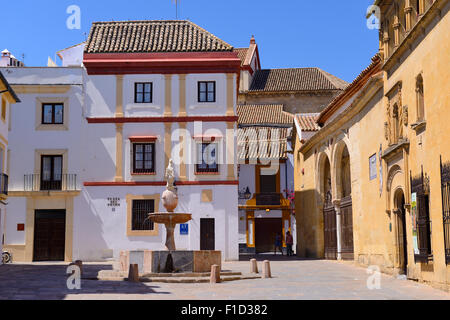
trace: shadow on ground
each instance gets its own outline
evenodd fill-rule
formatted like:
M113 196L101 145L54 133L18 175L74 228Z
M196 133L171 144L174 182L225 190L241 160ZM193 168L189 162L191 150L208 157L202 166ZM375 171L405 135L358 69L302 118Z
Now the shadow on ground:
M67 287L67 280L69 276L66 272L68 265L40 265L36 264L30 265L9 264L0 266L0 300L60 300L65 299L67 295L88 294L102 295L113 294L159 294L172 294L169 292L156 291L161 287L146 285L142 283L133 283L125 281L96 281L97 273L101 270L113 269L107 265L83 265L83 272L81 280L81 290L69 290Z
M275 255L272 253L264 253L260 254L241 254L239 257L239 261L250 261L251 259L255 259L258 261L262 261L266 260L273 261L317 261L318 259L307 258L303 258L296 256L289 256L283 255L283 256L279 253Z

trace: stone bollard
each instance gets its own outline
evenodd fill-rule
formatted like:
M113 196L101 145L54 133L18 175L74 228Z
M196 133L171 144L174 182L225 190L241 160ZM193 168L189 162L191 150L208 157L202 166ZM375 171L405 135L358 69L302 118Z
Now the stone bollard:
M270 265L270 261L266 260L265 262L264 260L263 267L263 274L262 278L272 278Z
M256 259L252 259L250 260L251 264L251 273L259 274L257 273L259 273L257 264L257 260Z
M137 264L130 264L129 270L128 281L136 283L140 281L139 278L139 269Z
M221 269L220 271L220 266L216 265L213 265L211 268L211 272L210 283L213 284L220 283L221 281L220 275Z

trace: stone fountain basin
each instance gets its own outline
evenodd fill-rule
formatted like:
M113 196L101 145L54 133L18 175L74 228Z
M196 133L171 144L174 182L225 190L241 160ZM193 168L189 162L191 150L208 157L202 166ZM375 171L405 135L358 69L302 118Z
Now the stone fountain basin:
M188 222L193 219L192 218L192 214L178 213L151 213L153 214L149 214L149 218L154 222L160 224L183 224Z

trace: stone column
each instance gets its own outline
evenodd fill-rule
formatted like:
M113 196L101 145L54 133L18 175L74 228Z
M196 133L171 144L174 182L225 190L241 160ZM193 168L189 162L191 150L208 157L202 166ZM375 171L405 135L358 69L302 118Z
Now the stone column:
M340 200L334 200L333 203L335 207L336 215L336 225L337 245L337 260L342 260L342 236L341 238L342 232L341 217Z
M407 32L411 29L412 25L412 14L413 6L412 8L410 1L412 0L406 0L405 6L404 10L406 19L406 25L405 27Z

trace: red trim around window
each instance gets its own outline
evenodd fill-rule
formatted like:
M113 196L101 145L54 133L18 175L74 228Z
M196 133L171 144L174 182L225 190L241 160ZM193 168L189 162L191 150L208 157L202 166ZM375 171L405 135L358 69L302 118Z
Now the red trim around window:
M128 139L133 143L139 143L154 142L158 140L158 137L156 136L133 136Z

